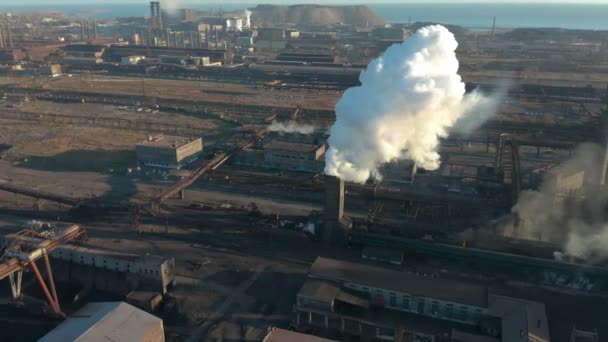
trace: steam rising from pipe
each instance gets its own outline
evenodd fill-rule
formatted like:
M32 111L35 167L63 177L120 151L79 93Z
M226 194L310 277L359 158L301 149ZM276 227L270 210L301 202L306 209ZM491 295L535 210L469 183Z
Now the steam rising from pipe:
M455 52L458 44L453 34L441 25L426 26L401 44L395 44L388 48L383 55L372 61L360 76L361 86L348 89L336 105L336 122L330 129L329 147L326 157L325 173L350 181L363 183L371 176L380 180L379 167L388 162L396 160L411 159L420 167L429 170L436 170L440 164L440 157L437 151L439 139L447 136L451 127L460 119L470 115L477 116L478 105L491 102L479 93L465 95L465 85L458 74L459 65Z
M244 15L245 19L244 26L246 28L251 28L251 16L252 12L250 10L246 9L244 11Z
M302 124L296 123L298 122L292 120L286 123L282 123L275 120L273 120L272 124L268 128L269 131L284 133L290 133L311 134L315 131L315 127L311 125Z

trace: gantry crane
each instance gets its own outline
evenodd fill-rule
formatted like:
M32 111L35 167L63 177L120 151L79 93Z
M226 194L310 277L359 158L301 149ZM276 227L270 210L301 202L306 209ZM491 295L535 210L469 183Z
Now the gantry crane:
M61 245L68 242L85 236L85 230L81 227L77 225L72 225L67 228L59 232L57 236L49 237L30 229L26 229L13 234L6 235L4 239L3 253L0 256L0 279L9 278L13 299L18 300L21 298L21 290L23 271L29 267L33 272L36 279L40 285L54 315L61 317L65 317L60 307L48 254ZM37 265L37 260L44 259L44 264L46 269L47 281L45 281Z

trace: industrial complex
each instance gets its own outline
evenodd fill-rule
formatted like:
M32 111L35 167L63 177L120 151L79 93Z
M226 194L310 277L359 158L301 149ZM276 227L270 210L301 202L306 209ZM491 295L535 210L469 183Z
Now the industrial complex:
M0 9L0 341L200 341L595 342L608 340L608 136L608 45L604 31L500 27L500 17L489 19L487 27L475 28L419 22L388 22L366 6L266 5L230 10L208 7L172 8L163 0L138 5L139 17L128 13L111 18L90 12L33 11Z

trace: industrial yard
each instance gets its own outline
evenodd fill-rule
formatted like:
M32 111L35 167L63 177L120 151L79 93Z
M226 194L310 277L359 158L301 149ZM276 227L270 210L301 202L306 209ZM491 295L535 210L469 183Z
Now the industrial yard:
M70 19L59 13L0 15L0 341L112 340L117 341L417 341L431 342L506 341L556 342L603 341L608 335L608 256L605 251L607 154L605 125L608 112L608 51L600 31L490 28L483 31L414 22L389 25L365 6L325 7L323 14L307 6L262 6L220 14L185 8L171 14L152 0L146 18ZM41 28L64 39L55 42Z

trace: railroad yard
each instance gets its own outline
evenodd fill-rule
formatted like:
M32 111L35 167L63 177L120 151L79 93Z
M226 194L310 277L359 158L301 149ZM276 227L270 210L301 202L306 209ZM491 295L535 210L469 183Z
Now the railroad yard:
M347 103L355 88L368 89L370 75L383 68L364 68L390 45L415 38L419 23L403 25L395 37L393 28L378 26L374 32L392 37L361 39L355 34L329 38L321 34L278 40L292 45L274 49L276 29L260 27L259 52L230 44L254 26L237 31L187 28L186 20L172 23L173 30L160 30L154 1L148 30L133 34L82 20L73 41L46 57L51 62L60 54L61 73L52 75L1 68L0 85L0 243L0 341L36 341L71 319L88 303L126 301L162 320L163 341L262 341L275 327L340 340L457 341L455 330L483 335L490 341L516 341L507 336L543 331L543 341L570 342L574 330L608 337L608 318L603 313L608 302L608 264L601 241L606 213L606 136L608 55L592 33L572 43L569 32L531 31L542 37L555 34L557 43L542 39L546 52L518 30L496 30L482 34L453 26L465 95L489 100L463 119L443 125L428 142L418 135L420 145L437 140L438 168L423 168L416 153L380 163L362 183L327 171L330 162L339 156L333 143L370 149L384 147L405 130L417 133L435 123L410 121L397 132L372 111L351 118L348 113L372 103L386 114L407 114L423 102L414 97L439 79L394 92L410 96L395 109L382 92L390 93L388 76L378 93L357 105ZM417 282L461 282L478 286L484 309L436 307L433 286L426 289L414 288ZM15 41L26 52L35 41L14 21ZM349 275L349 266L342 266L332 278L328 259L368 267ZM508 310L495 309L504 297L519 303ZM0 25L0 52L11 48L1 32L10 28ZM307 299L331 297L330 310ZM379 127L378 142L366 144L370 129ZM358 154L339 166L353 171ZM346 126L356 133L339 137L335 132ZM385 274L392 284L381 287L381 277L368 274ZM404 279L391 279L388 272L400 272ZM109 33L126 37L118 45ZM362 337L371 325L375 338ZM586 228L569 231L572 221ZM517 321L520 328L507 328L506 322ZM442 113L440 105L424 109ZM486 327L504 322L496 331ZM405 146L390 146L404 154ZM347 332L347 322L359 325ZM44 258L44 269L35 262ZM34 63L29 56L22 64ZM543 55L560 53L560 58Z

